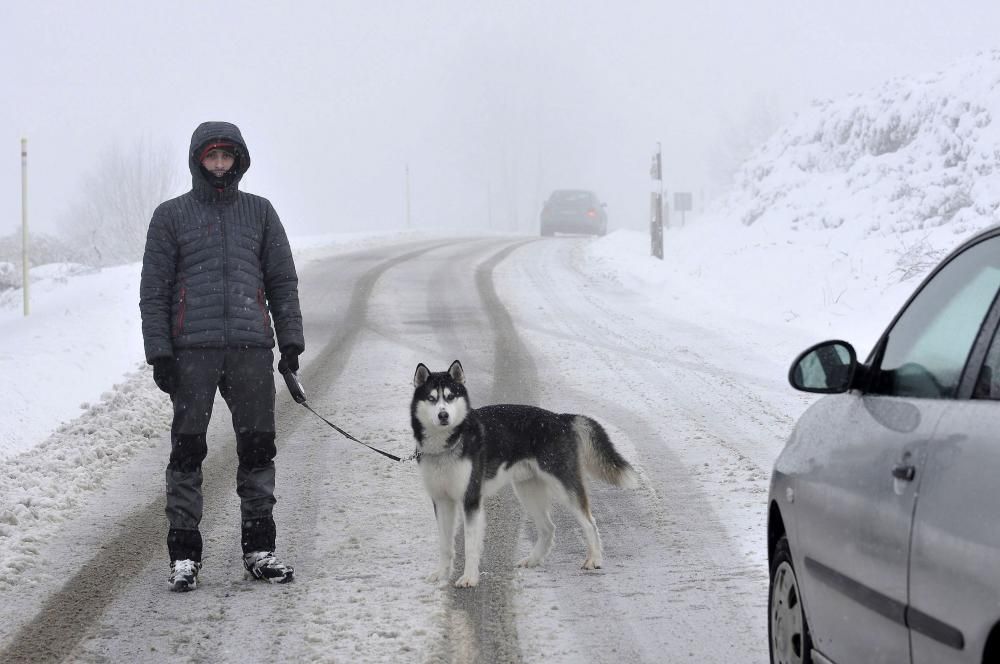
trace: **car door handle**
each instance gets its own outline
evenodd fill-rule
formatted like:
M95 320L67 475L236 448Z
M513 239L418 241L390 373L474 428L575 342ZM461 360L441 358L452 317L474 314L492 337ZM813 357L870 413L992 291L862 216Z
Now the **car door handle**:
M907 481L912 481L915 476L915 467L907 464L900 464L893 467L892 474L895 479Z

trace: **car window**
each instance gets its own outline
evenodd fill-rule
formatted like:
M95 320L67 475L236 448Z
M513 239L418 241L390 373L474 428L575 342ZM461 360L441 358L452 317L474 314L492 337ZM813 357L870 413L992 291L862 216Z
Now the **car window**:
M557 192L553 194L552 201L557 204L569 206L582 207L589 205L591 202L591 196L589 192L583 191L567 191L563 192Z
M995 237L972 246L944 266L910 303L889 332L880 366L870 391L890 395L930 398L950 398L954 396L971 347L1000 286L1000 238Z

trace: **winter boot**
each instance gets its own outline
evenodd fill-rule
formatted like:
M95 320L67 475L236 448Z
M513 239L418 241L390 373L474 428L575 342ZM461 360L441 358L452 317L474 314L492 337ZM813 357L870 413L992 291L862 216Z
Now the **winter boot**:
M244 554L243 563L247 572L247 576L273 583L285 583L293 581L293 568L283 563L270 551L255 551Z
M188 559L171 561L171 571L168 580L169 586L172 591L179 592L184 592L195 589L198 584L198 576L202 563Z

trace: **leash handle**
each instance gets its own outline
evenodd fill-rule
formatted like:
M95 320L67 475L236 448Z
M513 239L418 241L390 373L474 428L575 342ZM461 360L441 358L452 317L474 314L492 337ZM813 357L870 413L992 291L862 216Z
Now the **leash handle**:
M305 404L306 400L304 389L298 378L297 373L289 370L286 370L281 372L287 387L292 397L296 403Z

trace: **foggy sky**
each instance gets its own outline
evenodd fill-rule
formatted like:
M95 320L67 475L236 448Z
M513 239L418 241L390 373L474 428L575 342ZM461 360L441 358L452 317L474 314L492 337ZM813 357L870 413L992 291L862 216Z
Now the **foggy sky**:
M666 189L711 193L720 191L719 159L756 126L787 117L816 97L834 97L871 87L890 77L932 71L964 55L999 46L1000 4L990 0L962 2L797 2L793 1L593 3L589 2L497 3L262 2L82 3L36 1L0 5L4 37L0 46L0 235L20 228L20 137L29 138L31 228L53 233L73 201L84 195L84 175L110 145L128 145L146 138L173 146L181 194L190 184L185 155L192 129L203 120L228 120L240 125L254 160L241 188L270 198L291 233L401 228L405 225L404 168L409 167L414 226L537 232L537 209L549 190L560 187L594 188L607 202L611 227L645 228L648 213L649 159L657 140L663 144Z

